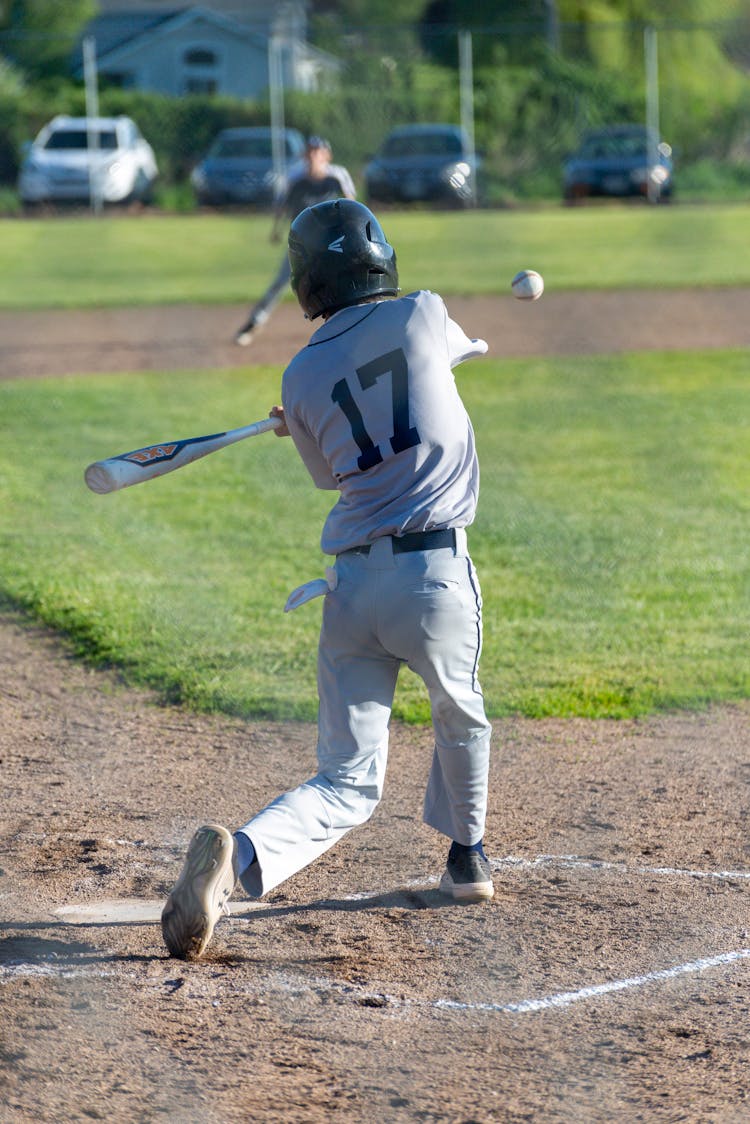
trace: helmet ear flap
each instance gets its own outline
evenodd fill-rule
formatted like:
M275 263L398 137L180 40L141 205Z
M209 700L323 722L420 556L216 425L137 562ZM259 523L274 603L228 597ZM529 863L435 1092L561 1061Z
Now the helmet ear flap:
M327 314L372 296L396 295L399 291L395 251L389 244L375 215L364 205L354 200L338 199L320 203L303 211L293 222L289 234L289 254L292 287L306 316L311 319Z

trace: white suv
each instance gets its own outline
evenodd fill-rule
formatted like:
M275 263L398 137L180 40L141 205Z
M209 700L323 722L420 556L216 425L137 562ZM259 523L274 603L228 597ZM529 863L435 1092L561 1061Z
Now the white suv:
M98 197L102 203L117 203L148 199L158 173L154 152L133 121L127 116L90 118L57 116L44 126L29 148L19 174L18 189L21 200L26 205L45 202L88 201Z

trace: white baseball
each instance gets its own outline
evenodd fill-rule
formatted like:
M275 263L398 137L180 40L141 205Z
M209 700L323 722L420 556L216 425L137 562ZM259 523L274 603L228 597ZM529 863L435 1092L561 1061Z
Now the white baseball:
M533 270L521 270L513 278L511 284L512 293L517 299L530 301L537 300L542 294L544 290L544 282L542 276L537 272Z

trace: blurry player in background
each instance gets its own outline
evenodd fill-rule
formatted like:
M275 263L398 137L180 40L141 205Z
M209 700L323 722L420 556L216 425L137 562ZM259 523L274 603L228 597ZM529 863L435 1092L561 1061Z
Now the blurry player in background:
M346 168L331 163L332 151L328 141L319 136L312 136L307 140L303 168L291 173L287 189L276 209L270 239L273 243L280 241L283 227L287 226L302 211L308 207L323 201L342 197L354 199L356 194L352 179ZM245 347L251 343L255 333L268 319L276 305L282 297L290 281L289 258L285 252L277 274L268 289L251 310L247 320L235 337L237 343Z

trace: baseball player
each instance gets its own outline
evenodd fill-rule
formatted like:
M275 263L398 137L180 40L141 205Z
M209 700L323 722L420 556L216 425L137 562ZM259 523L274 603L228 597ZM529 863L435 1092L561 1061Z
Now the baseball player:
M282 226L289 223L304 209L319 202L339 197L355 198L355 189L351 176L345 167L331 163L332 150L329 142L320 136L310 136L306 142L304 165L291 175L287 190L276 210L270 238L273 243L280 240ZM276 276L264 294L251 310L247 320L236 335L235 342L242 346L249 345L258 329L266 322L289 284L290 272L288 255L285 253Z
M340 493L322 531L322 552L336 557L326 587L318 654L319 713L316 775L278 798L233 833L216 823L201 827L191 840L182 872L164 907L161 927L171 955L194 959L202 954L238 880L249 895L260 897L323 854L350 830L371 817L383 790L392 702L400 666L406 664L423 678L430 697L435 746L424 802L424 821L451 840L440 890L459 902L479 902L493 897L491 870L483 849L491 732L477 675L482 636L481 594L467 546L466 528L476 515L479 475L473 429L457 389L452 368L488 350L485 341L466 337L437 294L422 290L399 298L396 256L375 216L361 203L340 198L305 209L292 224L288 240L292 287L307 318L323 322L283 373L281 406L270 412L282 420L279 436L290 435L316 486Z

